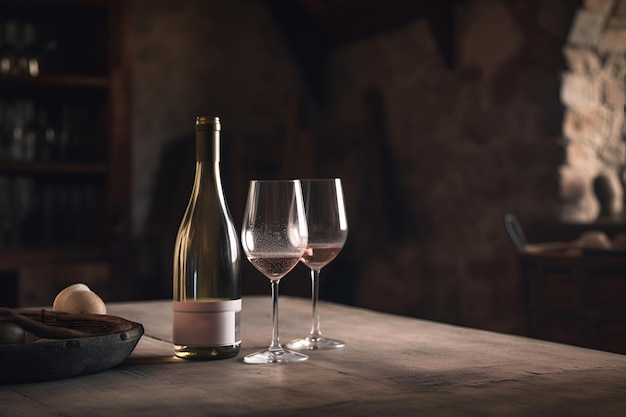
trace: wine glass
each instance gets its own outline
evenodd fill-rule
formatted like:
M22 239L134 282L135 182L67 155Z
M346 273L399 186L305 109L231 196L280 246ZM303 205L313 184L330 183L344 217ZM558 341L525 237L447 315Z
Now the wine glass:
M333 179L323 179L301 180L309 232L308 247L300 260L311 269L312 291L312 324L309 336L289 342L286 346L291 349L321 349L340 348L345 346L344 342L324 337L320 330L320 321L318 308L320 277L321 269L333 260L342 249L347 237L348 229L346 213L341 182L339 178Z
M269 278L271 283L273 312L273 325L272 340L268 349L248 355L244 358L244 362L257 364L264 363L282 363L302 361L308 359L307 355L285 349L280 345L278 329L278 288L280 280L297 265L307 246L308 233L300 180L269 181L252 180L249 185L248 197L242 227L242 245L247 258L255 268Z

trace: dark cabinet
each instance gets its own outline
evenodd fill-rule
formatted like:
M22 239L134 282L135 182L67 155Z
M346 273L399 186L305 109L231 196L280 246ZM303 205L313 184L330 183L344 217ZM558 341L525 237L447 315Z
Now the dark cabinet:
M59 289L74 282L85 282L108 299L124 292L123 249L129 233L130 193L130 105L129 94L130 70L127 55L128 2L97 0L3 0L0 4L0 287L6 289L0 296L0 304L22 306L48 304Z

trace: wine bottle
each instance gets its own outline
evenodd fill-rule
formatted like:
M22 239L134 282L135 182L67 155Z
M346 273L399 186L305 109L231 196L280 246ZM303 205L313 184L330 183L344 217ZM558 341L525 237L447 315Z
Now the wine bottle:
M196 117L196 155L195 176L192 193L178 232L175 244L173 268L173 339L175 355L187 359L222 359L236 356L240 348L240 314L241 310L240 249L238 237L223 192L220 171L220 135L221 125L218 117Z

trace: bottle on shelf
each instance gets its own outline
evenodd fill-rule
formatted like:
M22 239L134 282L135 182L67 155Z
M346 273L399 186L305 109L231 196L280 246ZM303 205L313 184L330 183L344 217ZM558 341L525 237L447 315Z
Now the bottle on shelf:
M218 117L197 117L196 122L196 155L195 176L192 193L175 241L173 269L173 338L175 355L187 359L222 359L236 356L240 349L240 313L241 309L240 248L238 237L223 192L220 171L220 137L221 125Z

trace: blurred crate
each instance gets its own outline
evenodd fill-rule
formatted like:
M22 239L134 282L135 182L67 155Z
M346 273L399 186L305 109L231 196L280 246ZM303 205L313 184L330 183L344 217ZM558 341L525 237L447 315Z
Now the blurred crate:
M520 251L520 266L529 336L552 341L626 354L626 251L592 250L575 250L547 249L543 251L534 247L532 252Z

